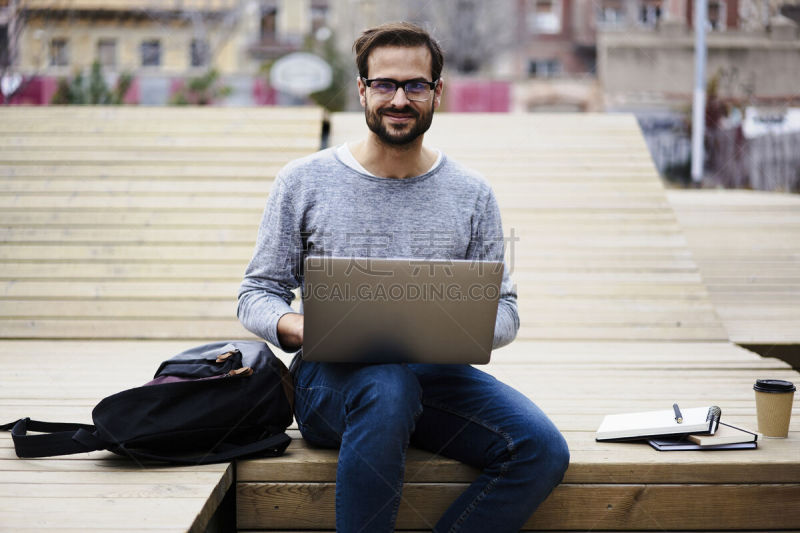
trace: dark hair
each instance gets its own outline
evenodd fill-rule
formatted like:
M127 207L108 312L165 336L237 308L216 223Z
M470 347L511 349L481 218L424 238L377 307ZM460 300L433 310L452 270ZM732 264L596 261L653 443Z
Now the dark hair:
M444 62L444 55L438 43L433 39L429 33L420 27L407 22L391 22L364 31L354 42L353 49L356 54L356 63L361 77L368 77L368 56L375 47L389 46L412 47L419 46L427 46L431 55L431 69L432 81L440 78Z

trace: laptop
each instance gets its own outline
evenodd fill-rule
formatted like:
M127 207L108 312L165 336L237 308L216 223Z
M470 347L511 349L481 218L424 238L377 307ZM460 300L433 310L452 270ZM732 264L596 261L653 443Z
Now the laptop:
M490 359L503 270L503 261L392 259L354 257L307 256L304 263L305 281L303 291L304 337L302 358L309 361L353 363L406 363L487 364Z

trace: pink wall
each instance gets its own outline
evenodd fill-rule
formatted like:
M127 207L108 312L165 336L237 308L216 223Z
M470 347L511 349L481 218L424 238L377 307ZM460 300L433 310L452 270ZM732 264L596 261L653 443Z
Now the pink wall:
M12 97L9 104L14 105L49 105L58 87L58 78L41 76L26 80L25 86L21 92ZM138 80L134 79L129 89L124 98L124 104L137 104L139 100L139 87ZM0 93L0 104L5 104L4 97Z
M43 77L35 77L31 79L26 79L23 83L24 87L21 91L11 98L9 104L14 105L48 105L56 91L58 83L57 78ZM0 103L4 104L6 103L2 94L0 94Z
M255 77L253 85L253 100L255 105L275 105L277 102L277 91L268 84L266 80L259 77Z
M511 82L471 79L446 79L444 86L443 105L445 110L452 112L509 112L511 105Z

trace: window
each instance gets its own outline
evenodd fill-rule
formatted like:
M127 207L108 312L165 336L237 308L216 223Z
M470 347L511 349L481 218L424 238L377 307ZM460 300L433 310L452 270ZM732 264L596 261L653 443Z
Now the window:
M10 57L10 44L8 41L8 27L4 25L0 27L0 67L6 67L11 65Z
M277 39L277 7L273 6L266 6L262 8L261 15L260 30L261 40L265 42L275 42Z
M100 39L97 44L97 59L102 67L111 68L115 68L117 63L116 52L116 40L112 39Z
M161 44L159 40L147 40L142 42L141 47L141 66L152 66L156 67L161 65Z
M613 27L623 25L625 20L625 10L623 0L601 0L595 4L596 8L596 20L598 24L598 27Z
M553 77L561 74L562 68L560 61L556 59L534 59L529 61L529 75L533 77Z
M316 32L322 28L327 26L328 12L328 6L324 4L321 4L314 2L311 7L311 28L312 34L316 34Z
M662 4L661 0L641 0L638 13L638 20L640 24L649 27L656 27L661 16L661 10Z
M68 45L67 40L62 38L58 38L51 41L50 54L50 66L69 66Z
M556 34L561 32L561 0L529 0L528 7L527 21L529 30L534 33Z
M707 9L708 9L707 15L710 28L715 31L721 31L725 29L726 25L726 5L724 1L718 0L709 0Z
M192 67L203 67L208 65L210 60L210 49L208 41L197 39L192 39L190 46L190 63Z

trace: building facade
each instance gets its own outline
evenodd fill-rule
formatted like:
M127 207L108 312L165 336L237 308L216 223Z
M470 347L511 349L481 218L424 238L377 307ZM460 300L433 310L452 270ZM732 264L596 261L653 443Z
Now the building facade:
M224 103L231 105L275 104L279 97L268 85L266 71L271 61L287 53L303 49L309 34L325 24L326 2L318 0L73 0L69 2L50 0L6 0L0 7L0 39L5 42L7 70L26 79L29 87L36 86L38 90L28 91L28 103L47 103L59 79L87 71L95 61L99 62L110 85L123 73L134 75L134 83L126 99L130 103L162 105L190 79L214 69L231 90Z

